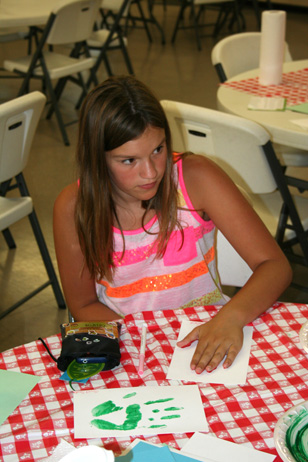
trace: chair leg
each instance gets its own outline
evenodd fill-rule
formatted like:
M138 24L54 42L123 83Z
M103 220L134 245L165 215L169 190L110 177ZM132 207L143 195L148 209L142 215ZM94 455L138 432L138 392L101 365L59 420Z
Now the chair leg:
M46 243L39 224L35 211L34 211L29 215L29 219L40 251L47 273L49 277L50 283L52 286L55 297L59 308L64 309L66 308L66 306L60 286L52 263L47 247Z
M45 76L46 86L50 96L51 100L51 104L54 111L55 112L58 123L62 136L65 145L69 147L70 144L62 116L58 106L58 103L57 98L54 92L50 78L48 72L45 72Z
M267 143L264 147L265 154L273 175L275 179L282 198L285 204L285 209L284 207L283 212L288 214L292 223L292 227L291 228L295 231L296 237L294 244L297 243L299 244L303 254L303 257L299 257L299 261L300 259L304 265L308 266L308 244L307 233L304 229L296 208L291 194L287 184L285 176L283 170L279 161L272 147L271 143ZM286 244L290 246L290 242ZM282 232L280 228L279 233Z
M257 22L257 26L259 31L261 30L261 15L260 11L259 4L258 0L252 0L253 6L253 7L255 14Z
M283 241L289 214L287 205L284 202L281 209L277 227L275 238L278 244L281 245L283 244Z
M10 250L16 248L16 244L12 235L9 229L8 228L3 230L2 229L2 233L5 240Z
M48 249L37 217L34 208L32 212L29 216L30 223L40 251L47 273L49 278L49 282L52 286L55 297L59 308L64 309L66 308L66 306L62 292L54 269ZM16 178L20 192L22 196L30 196L27 186L22 173L20 173Z
M180 23L183 19L184 13L184 11L188 5L185 0L182 3L176 22L172 36L171 43L174 43L176 38L177 33L179 28Z
M102 56L100 55L97 60L95 66L91 69L90 70L90 75L87 81L84 85L85 85L84 90L79 98L78 102L76 104L74 109L79 110L83 101L83 100L87 93L93 81L94 86L98 85L98 81L96 75L96 73L100 64L102 59L104 60L106 66L106 68L109 64L108 60L106 64L106 62L104 54ZM112 72L111 74L108 75L112 75ZM110 71L111 73L111 68Z
M134 71L133 68L128 52L124 43L122 39L122 37L120 40L122 44L121 48L122 52L126 65L128 72L130 75L134 75Z
M160 24L157 20L154 14L153 15L154 0L148 0L148 10L150 18L150 22L151 22L156 26L159 31L161 35L162 43L164 46L165 42L166 44L164 31Z
M57 83L55 88L54 91L55 96L57 101L59 101L59 99L63 91L67 81L67 78L61 78L63 79L59 79L58 83ZM46 116L46 119L50 119L54 111L54 107L55 106L51 105Z
M110 63L106 52L104 52L103 56L103 60L105 65L108 76L112 76L114 75L112 71ZM100 62L101 64L101 59Z
M1 231L9 249L13 249L16 248L16 244L12 235L9 229L10 228L7 228ZM4 197L11 188L12 190L11 183L12 179L5 181L0 184L0 196Z
M148 27L147 21L143 11L142 7L140 3L140 0L135 0L135 2L139 11L140 17L143 23L148 39L151 44L152 40L152 37L150 31Z
M194 4L192 4L191 9L193 20L194 27L196 36L198 50L201 51L202 47L201 46L201 42L199 32L198 19L201 13L201 6L197 17L196 14Z

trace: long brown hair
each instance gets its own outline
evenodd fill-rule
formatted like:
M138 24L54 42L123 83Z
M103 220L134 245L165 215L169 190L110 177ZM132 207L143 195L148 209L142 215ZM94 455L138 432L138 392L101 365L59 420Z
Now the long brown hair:
M159 223L159 232L157 236L157 257L161 257L164 253L168 239L172 231L176 226L180 226L177 219L177 190L173 176L173 161L170 130L165 114L158 100L144 84L131 76L109 78L91 91L86 98L81 109L77 150L77 162L79 170L79 185L75 212L76 228L86 264L92 277L97 280L103 277L111 280L115 266L112 259L114 245L113 240L113 227L116 216L115 204L113 200L112 189L106 158L106 152L114 149L140 136L148 126L162 128L165 132L167 151L167 160L165 173L155 196L143 204L146 213L149 209L155 209ZM122 233L124 255L124 236L119 222L118 224Z

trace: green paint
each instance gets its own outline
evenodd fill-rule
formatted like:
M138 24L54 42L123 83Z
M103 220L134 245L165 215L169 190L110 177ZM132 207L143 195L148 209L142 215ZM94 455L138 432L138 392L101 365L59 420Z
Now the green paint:
M92 419L91 424L101 430L121 430L125 431L137 428L139 422L141 421L142 417L139 404L131 404L126 409L126 418L122 424L116 424L106 420L100 419ZM91 412L94 417L97 417L115 412L123 409L123 407L117 406L113 401L109 400L93 408ZM175 398L166 398L153 401L149 401L143 404L147 405L164 403L172 400ZM178 413L161 417L162 420L167 420L181 417ZM175 411L183 409L182 407L169 407L164 409L167 411ZM152 429L166 427L166 424L157 424L149 426ZM124 398L130 398L136 395L136 392L124 395ZM152 413L159 413L160 409L153 409ZM149 418L150 422L154 420L154 418Z
M166 427L166 425L153 425L149 426L149 428L159 428Z
M290 424L286 432L286 445L292 455L297 462L308 462L308 412L306 409L302 409L298 415L293 415L287 416L291 419Z
M129 398L135 396L136 394L136 392L135 392L128 394L123 397L123 399Z
M116 406L111 400L109 400L97 406L92 409L92 415L96 417L103 415L109 414L123 409L123 407Z
M175 411L185 409L182 407L168 407L170 408L166 408L163 410L168 411Z
M161 399L153 401L149 401L143 404L147 405L156 404L167 402L175 399L173 398L164 398L166 399Z
M91 420L91 424L102 430L131 430L137 428L139 422L142 418L142 415L140 411L140 405L136 404L132 404L126 408L126 418L123 424L115 424L111 422L105 420L97 419ZM93 409L92 412L93 415Z

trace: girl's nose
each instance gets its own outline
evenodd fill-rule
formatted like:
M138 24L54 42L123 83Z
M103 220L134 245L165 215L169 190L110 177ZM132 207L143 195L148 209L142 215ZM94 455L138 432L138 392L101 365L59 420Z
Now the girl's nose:
M145 161L142 165L141 169L141 173L140 173L142 178L153 179L155 179L157 173L156 170L154 163L150 160L149 161Z

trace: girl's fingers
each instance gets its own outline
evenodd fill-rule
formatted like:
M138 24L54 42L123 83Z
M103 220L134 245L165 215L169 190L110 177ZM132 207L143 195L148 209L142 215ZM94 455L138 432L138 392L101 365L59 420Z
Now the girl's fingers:
M181 347L181 348L189 346L196 340L198 340L199 337L198 332L199 327L195 327L188 335L187 334L184 338L178 342L177 341L177 346Z

